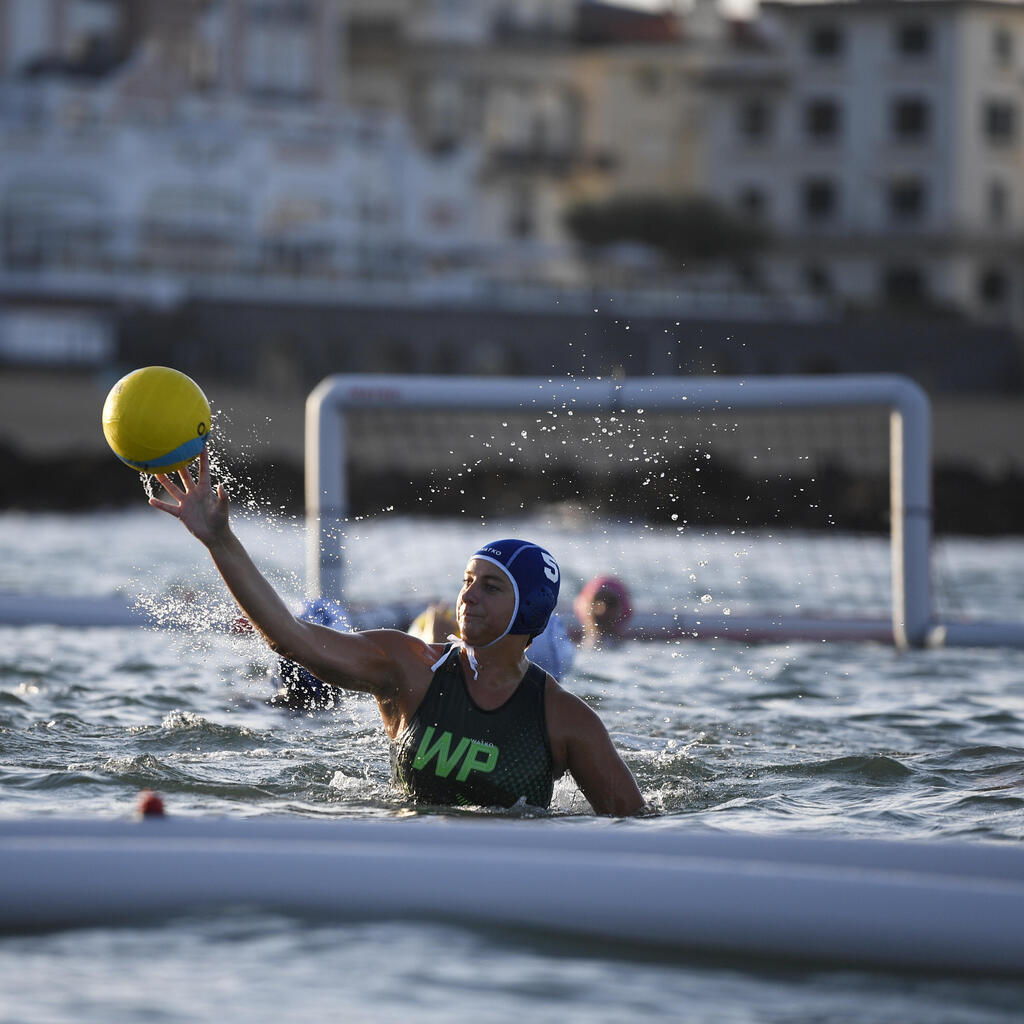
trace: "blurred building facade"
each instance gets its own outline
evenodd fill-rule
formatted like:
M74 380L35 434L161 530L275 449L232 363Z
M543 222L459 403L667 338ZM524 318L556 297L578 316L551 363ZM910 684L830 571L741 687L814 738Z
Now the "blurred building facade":
M1024 154L1021 118L1021 76L1024 71L1024 5L996 0L858 0L853 3L768 1L760 8L770 50L719 64L710 83L715 97L708 185L716 196L770 225L777 239L763 273L778 288L807 287L857 306L932 306L989 323L1024 324L1024 286L1019 239L1024 217Z
M158 289L172 297L181 274L228 275L255 278L369 277L395 272L428 232L414 213L431 205L433 188L443 196L468 192L467 161L447 162L441 174L436 157L413 145L403 120L358 114L344 102L339 62L344 59L344 5L331 0L137 2L126 0L0 0L0 70L3 74L0 114L4 158L0 165L4 269L30 285L33 272L47 271L40 286L53 285L62 273L118 273L123 288Z
M694 17L687 32L678 14L654 14L579 0L188 0L0 0L0 127L5 157L0 169L4 270L105 268L282 275L304 278L422 280L433 274L438 291L472 289L471 279L577 284L589 281L588 263L565 230L564 213L575 201L629 193L686 194L706 191L708 138L701 70L734 48L717 19Z
M479 161L474 193L477 230L484 257L496 273L575 284L593 280L594 262L583 258L564 225L565 212L578 201L631 193L669 196L705 192L707 165L702 70L736 47L718 16L706 17L705 0L686 22L675 12L654 13L581 0L450 0L446 4L413 0L350 0L345 90L354 109L393 113L412 126L420 145L437 153L478 149Z
M977 320L988 329L1024 325L1024 288L1013 231L1024 210L1017 81L1024 58L1024 6L997 0L858 0L854 2L769 2L754 21L723 20L713 0L656 12L585 0L0 0L0 303L0 351L32 354L42 336L66 338L62 351L95 359L108 317L110 339L163 322L176 332L208 320L224 328L232 309L253 333L278 320L251 313L271 304L296 311L290 325L274 329L283 352L300 331L302 311L349 306L386 309L450 306L477 311L587 312L611 296L619 312L650 318L651 345L661 345L656 320L828 325L846 308L935 307ZM634 196L707 196L769 228L773 241L750 280L723 266L675 269L635 245L594 254L573 243L564 216L576 202ZM429 370L411 335L394 342L393 369L410 360ZM733 369L786 369L788 359L761 351ZM79 310L79 328L58 331L53 306ZM486 365L500 371L510 358L496 341ZM811 354L801 366L859 368ZM269 358L270 375L286 374L287 357ZM770 345L782 347L794 332L780 325ZM680 366L662 355L647 362L666 372Z

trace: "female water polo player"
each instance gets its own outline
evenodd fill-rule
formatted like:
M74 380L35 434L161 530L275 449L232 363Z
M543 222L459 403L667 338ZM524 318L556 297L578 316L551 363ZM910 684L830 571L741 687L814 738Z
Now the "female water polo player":
M642 810L645 801L596 713L526 658L530 640L544 629L558 598L560 572L551 554L533 543L504 539L481 548L469 560L455 609L461 640L432 645L401 631L384 629L345 633L295 617L261 573L229 526L229 501L223 485L211 486L208 454L202 451L197 481L187 468L179 472L180 486L163 473L157 477L171 500L149 499L152 505L178 518L204 544L240 608L277 654L298 663L328 684L373 694L391 744L394 780L415 801L440 805L549 806L554 781L568 770L598 815L632 815Z

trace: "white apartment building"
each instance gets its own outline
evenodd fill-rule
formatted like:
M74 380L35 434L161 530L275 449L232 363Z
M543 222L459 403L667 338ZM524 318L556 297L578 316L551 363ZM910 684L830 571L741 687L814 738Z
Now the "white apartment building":
M1024 280L1016 237L1024 212L1021 104L1024 75L1024 4L994 0L769 0L744 38L730 32L706 0L655 38L582 43L576 0L4 0L0 0L0 271L5 294L54 285L54 273L97 274L126 288L133 274L156 275L209 290L216 275L268 295L295 285L331 288L379 277L411 288L467 289L487 276L577 282L589 279L561 219L573 202L625 194L710 194L771 227L775 241L756 269L769 295L800 297L811 291L852 309L907 305L953 311L996 324L1024 325Z
M0 0L0 268L7 294L28 295L92 282L99 288L152 290L155 275L160 296L227 285L268 295L287 290L288 280L311 285L398 278L438 263L446 265L475 240L473 217L465 214L477 168L471 146L452 160L419 148L401 117L353 112L342 95L347 5L338 0Z
M775 43L771 51L722 63L708 80L714 100L707 186L718 198L765 222L775 232L776 244L761 266L762 280L780 290L807 288L836 297L850 307L913 306L962 313L993 323L1024 324L1024 284L1018 239L1024 220L1024 141L1020 108L1024 97L1024 4L994 0L854 0L850 2L793 2L770 0L761 6L764 32Z

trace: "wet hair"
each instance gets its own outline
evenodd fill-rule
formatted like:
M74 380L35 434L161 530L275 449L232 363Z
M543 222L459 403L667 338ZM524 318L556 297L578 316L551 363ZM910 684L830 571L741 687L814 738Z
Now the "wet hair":
M513 612L509 625L494 642L507 635L528 634L531 639L543 632L557 604L560 581L560 571L557 563L548 551L528 541L510 538L491 542L477 550L472 557L490 562L500 568L512 582L515 600Z

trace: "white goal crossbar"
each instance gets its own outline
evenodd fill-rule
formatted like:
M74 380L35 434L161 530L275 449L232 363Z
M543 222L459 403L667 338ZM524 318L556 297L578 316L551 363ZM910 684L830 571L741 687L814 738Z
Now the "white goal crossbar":
M686 413L871 408L889 411L892 612L891 640L899 646L956 645L1024 645L1024 623L939 623L933 618L931 587L931 413L928 398L916 383L898 375L850 375L779 377L659 377L647 379L561 380L534 378L436 376L339 375L326 378L308 395L306 413L307 587L310 595L341 596L343 568L339 539L349 510L345 413L360 408L545 411L566 409L612 414L627 409ZM825 635L819 624L792 619L747 623L747 633L779 639ZM829 622L828 635L855 638L872 634L859 622ZM742 635L744 624L733 620L728 623L729 633Z

